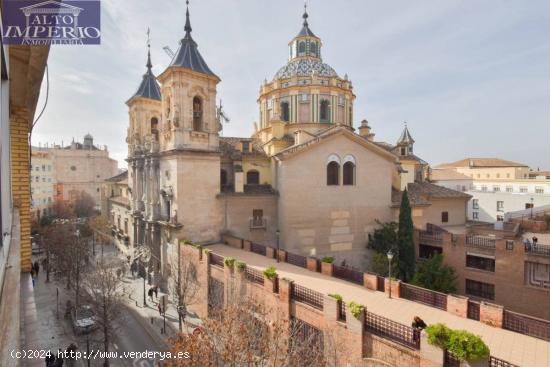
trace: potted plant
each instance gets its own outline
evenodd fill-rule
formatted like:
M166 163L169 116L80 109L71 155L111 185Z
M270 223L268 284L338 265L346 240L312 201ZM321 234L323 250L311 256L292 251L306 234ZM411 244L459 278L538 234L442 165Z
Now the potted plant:
M326 256L321 259L321 273L325 275L332 276L333 272L333 267L334 257L332 256Z
M464 330L454 330L449 328L443 324L435 324L427 327L426 332L428 336L428 343L447 351L448 353L461 362L461 367L476 367L487 366L490 350L480 337Z
M278 292L278 275L275 267L272 266L267 268L263 271L264 277L264 285L272 292Z

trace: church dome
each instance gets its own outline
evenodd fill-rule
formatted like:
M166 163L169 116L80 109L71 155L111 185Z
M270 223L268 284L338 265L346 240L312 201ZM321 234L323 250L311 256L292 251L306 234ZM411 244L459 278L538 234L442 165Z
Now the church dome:
M330 65L323 63L321 59L305 58L298 58L290 61L276 73L274 79L284 79L296 76L301 77L310 77L314 74L324 77L338 77L337 73Z

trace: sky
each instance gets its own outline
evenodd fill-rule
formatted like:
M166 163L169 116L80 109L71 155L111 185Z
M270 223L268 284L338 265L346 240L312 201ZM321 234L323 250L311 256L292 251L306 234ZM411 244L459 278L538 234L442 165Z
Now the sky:
M355 128L364 117L369 121L377 140L395 143L406 120L415 142L415 153L432 165L472 157L496 157L528 164L534 169L550 169L550 2L546 0L459 0L390 0L312 0L308 2L309 26L323 41L322 60L332 66L342 78L346 73L352 81L356 98L354 110ZM44 80L37 111L43 108L48 83L48 99L44 112L33 131L32 144L46 143L69 144L73 138L79 142L86 133L92 133L95 144L108 146L111 156L119 161L119 167L125 167L128 110L125 103L135 92L145 71L147 31L150 27L153 71L157 76L167 67L171 58L162 50L165 45L175 50L184 34L185 0L102 0L102 37L100 46L52 46L48 63L49 83ZM256 100L263 79L271 80L278 69L287 63L288 43L301 29L303 6L302 0L190 0L190 8L193 36L207 64L222 80L218 87L218 95L231 122L224 125L223 135L249 137L259 114Z

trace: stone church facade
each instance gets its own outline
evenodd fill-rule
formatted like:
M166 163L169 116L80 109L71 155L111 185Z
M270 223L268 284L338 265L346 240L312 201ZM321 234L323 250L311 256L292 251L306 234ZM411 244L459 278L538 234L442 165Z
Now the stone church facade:
M331 254L358 266L356 253L365 251L368 236L380 222L394 220L397 216L400 193L406 188L415 192L411 197L416 222L429 215L432 200L442 200L454 210L455 221L464 223L468 196L444 188L434 196L433 184L426 182L428 164L413 154L414 142L406 126L396 145L376 141L366 119L355 130L353 108L355 100L352 81L342 76L322 60L322 41L309 29L308 13L304 11L302 30L289 42L289 61L275 75L272 81L263 83L258 99L259 119L250 138L220 137L220 118L216 103L217 86L221 79L208 66L192 36L190 17L187 9L185 32L179 48L167 69L157 77L153 76L150 52L148 56L147 68L137 92L126 102L129 109L128 148L128 188L130 195L134 246L146 245L151 248L154 269L165 274L178 242L183 239L205 244L220 242L221 234L227 233L272 246L278 245L293 252L316 256Z

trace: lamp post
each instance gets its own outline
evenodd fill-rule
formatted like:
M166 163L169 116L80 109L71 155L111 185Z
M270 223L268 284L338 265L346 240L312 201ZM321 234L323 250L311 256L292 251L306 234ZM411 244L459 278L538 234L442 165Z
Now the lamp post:
M278 264L280 260L279 259L280 244L279 240L280 236L280 231L278 228L275 233L276 235L276 249L277 247L276 260Z
M391 263L394 256L393 252L391 249L387 252L387 256L389 264L389 297L391 300L391 289L392 291L391 284Z
M531 211L530 216L532 220L533 218L533 213L534 203L534 199L532 196L530 199L531 204L530 207Z

